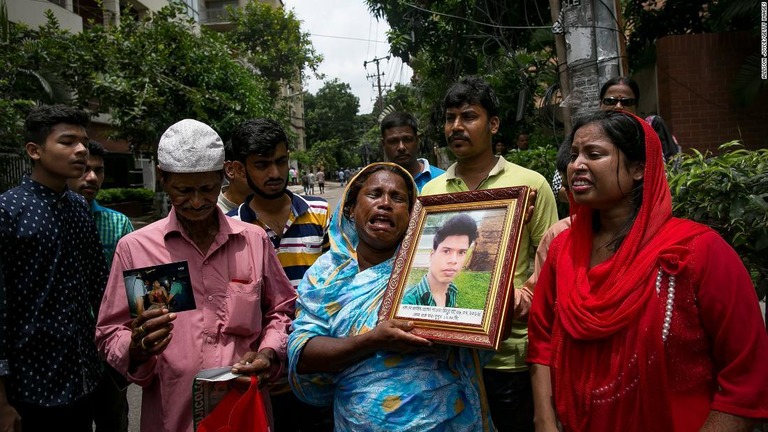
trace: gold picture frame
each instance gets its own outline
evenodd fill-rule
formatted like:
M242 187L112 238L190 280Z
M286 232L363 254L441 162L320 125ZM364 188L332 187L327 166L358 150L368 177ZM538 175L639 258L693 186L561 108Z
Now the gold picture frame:
M395 260L393 271L385 292L378 319L398 319L414 321L415 327L412 333L440 343L497 350L502 340L509 310L514 307L514 274L529 196L529 188L524 186L474 191L419 197L414 206L408 230ZM476 237L472 240L472 222L476 222Z

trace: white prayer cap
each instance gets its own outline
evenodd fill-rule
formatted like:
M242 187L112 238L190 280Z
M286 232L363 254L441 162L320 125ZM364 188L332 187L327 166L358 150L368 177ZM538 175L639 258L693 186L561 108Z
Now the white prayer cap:
M189 173L218 171L223 169L225 156L223 143L220 137L210 126L193 119L184 119L170 126L161 137L158 147L158 166L162 171L176 173Z

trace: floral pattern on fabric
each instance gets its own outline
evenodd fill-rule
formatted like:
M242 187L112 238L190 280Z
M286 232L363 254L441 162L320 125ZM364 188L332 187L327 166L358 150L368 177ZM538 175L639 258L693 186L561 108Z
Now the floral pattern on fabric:
M406 354L380 351L336 374L298 374L295 370L304 345L314 336L349 337L371 331L377 324L379 311L394 258L360 272L356 255L357 237L353 224L337 210L333 217L330 230L331 250L325 254L311 267L298 287L297 314L289 340L289 380L294 391L302 400L315 405L333 405L337 431L479 431L492 429L490 417L480 379L481 368L492 356L492 352L437 345Z

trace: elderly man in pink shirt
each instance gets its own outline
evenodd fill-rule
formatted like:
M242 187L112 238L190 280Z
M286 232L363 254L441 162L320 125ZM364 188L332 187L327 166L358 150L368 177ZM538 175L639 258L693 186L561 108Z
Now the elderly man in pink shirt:
M232 365L234 372L256 376L265 383L279 375L285 361L287 336L294 310L295 292L287 278L264 231L257 226L225 217L216 205L223 176L224 150L220 136L206 124L193 120L182 120L169 128L161 138L158 149L158 174L173 206L167 217L122 238L117 246L109 279L98 318L96 340L100 352L115 369L143 388L141 431L192 432L192 383L195 375L199 370ZM123 277L123 270L184 261L188 262L196 309L176 313L164 308L144 311L136 319L131 319ZM268 392L263 390L264 400L269 401Z

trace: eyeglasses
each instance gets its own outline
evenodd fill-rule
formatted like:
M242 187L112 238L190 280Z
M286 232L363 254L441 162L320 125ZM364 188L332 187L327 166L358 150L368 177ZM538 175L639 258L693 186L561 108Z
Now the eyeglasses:
M604 105L613 106L617 105L619 102L624 106L633 106L636 104L637 100L633 98L623 98L607 97L602 99L602 102Z

